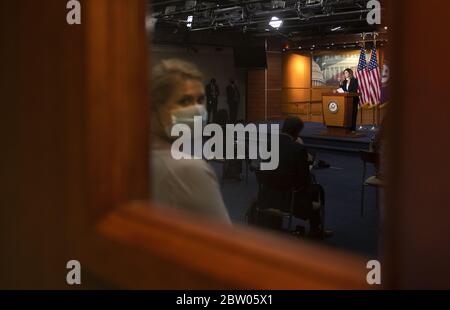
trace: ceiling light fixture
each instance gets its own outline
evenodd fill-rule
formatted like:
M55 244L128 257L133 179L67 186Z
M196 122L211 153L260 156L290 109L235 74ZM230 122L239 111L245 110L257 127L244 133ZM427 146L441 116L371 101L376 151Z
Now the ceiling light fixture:
M187 17L187 26L188 28L192 28L193 16L191 15Z
M280 18L273 16L275 17L272 17L270 22L269 23L270 26L276 29L280 28L283 23L283 22Z

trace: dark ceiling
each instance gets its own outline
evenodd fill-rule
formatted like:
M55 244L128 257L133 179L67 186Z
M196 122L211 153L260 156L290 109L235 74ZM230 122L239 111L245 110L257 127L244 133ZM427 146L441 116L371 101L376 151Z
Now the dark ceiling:
M304 0L270 1L242 0L200 1L154 0L149 2L149 15L155 23L155 30L153 34L153 42L192 43L231 46L246 44L257 44L267 38L275 38L281 41L299 44L303 41L311 41L331 37L346 36L353 34L378 31L383 28L369 25L365 19L369 11L366 7L368 0ZM273 15L283 20L283 24L279 29L275 29L268 25ZM188 16L192 16L192 24L188 26Z

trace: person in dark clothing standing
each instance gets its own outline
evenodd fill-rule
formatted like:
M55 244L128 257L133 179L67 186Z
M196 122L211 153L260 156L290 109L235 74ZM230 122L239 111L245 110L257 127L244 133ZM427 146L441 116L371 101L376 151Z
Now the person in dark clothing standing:
M235 83L234 79L230 79L230 83L227 87L227 101L229 108L230 120L233 124L237 121L237 117L240 100L240 93L238 88L236 84Z
M344 70L344 75L345 79L344 80L341 84L340 86L344 92L353 93L357 93L359 87L358 80L355 78L352 70L348 68ZM357 96L353 98L352 114L352 127L349 129L352 131L356 131L357 113L358 112L359 96Z
M218 99L220 92L219 88L216 82L215 78L212 78L209 84L206 85L207 108L208 116L208 122L210 121L214 121L216 113L217 113Z

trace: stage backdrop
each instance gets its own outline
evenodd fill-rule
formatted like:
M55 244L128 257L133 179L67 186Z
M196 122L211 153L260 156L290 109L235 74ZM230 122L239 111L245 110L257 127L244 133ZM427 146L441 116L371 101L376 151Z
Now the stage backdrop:
M343 79L343 71L348 68L352 69L355 73L358 65L360 50L352 50L354 51L332 52L322 52L314 53L312 59L312 86L315 87L326 86L337 87Z

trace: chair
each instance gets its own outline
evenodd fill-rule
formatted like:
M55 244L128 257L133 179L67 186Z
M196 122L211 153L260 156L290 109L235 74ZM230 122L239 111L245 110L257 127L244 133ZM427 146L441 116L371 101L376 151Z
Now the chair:
M249 166L250 162L248 152L248 140L244 141L245 145L246 154L245 155L245 159L237 159L227 160L229 159L215 160L215 161L223 164L222 169L221 184L223 187L224 181L226 178L227 172L231 165L240 162L241 166L241 173L242 171L242 165L245 165L245 183L248 184L248 178ZM237 146L240 142L236 140L234 143L235 151L236 153ZM224 154L226 154L226 144L224 144Z
M378 208L379 192L379 188L385 187L383 181L375 175L370 177L366 178L367 168L367 164L373 164L377 168L379 165L379 154L375 152L371 152L362 150L360 152L360 156L363 162L363 169L361 189L361 217L365 216L364 215L364 209L365 187L369 186L376 188L376 205Z
M313 184L309 187L305 189L298 189L296 182L298 176L290 174L284 174L274 171L267 171L255 170L259 188L258 193L258 197L255 210L256 212L256 219L255 224L259 225L258 221L261 214L268 214L283 218L288 218L288 231L292 233L293 216L297 217L300 215L294 215L294 206L300 207L296 212L300 214L305 211L304 216L299 216L303 220L309 220L307 213L311 212L306 210L310 209L315 210L320 209L322 222L320 223L321 231L321 239L324 239L325 233L325 213L324 202L317 190L323 191L323 188L318 184ZM315 200L313 192L317 193L319 197Z
M220 179L220 183L222 187L224 184L224 182L227 176L227 170L229 169L231 162L231 161L235 161L237 160L217 159L213 159L208 161L213 162L214 162L222 164L222 171ZM247 185L248 181L248 177L249 167L250 162L247 160L241 160L244 162L241 164L245 165L245 182Z
M248 157L248 146L246 146L247 153L245 159L213 159L209 161L220 163L222 164L222 171L220 181L221 186L223 186L224 182L227 177L228 168L229 170L232 164L237 164L238 161L242 165L245 165L245 183L248 184L248 179L249 165L250 163ZM224 142L224 156L226 153L226 145ZM235 141L234 145L236 150L237 141ZM241 165L241 170L243 168Z
M273 171L268 171L256 170L255 172L258 183L258 198L256 210L257 212L257 224L259 224L260 215L264 213L266 214L273 215L283 218L288 218L288 230L292 232L293 212L295 201L294 196L298 192L295 188L295 175L287 174L283 174ZM284 196L288 206L279 205L274 207L273 206L270 200L267 196L275 193ZM269 207L265 206L268 202ZM276 201L280 203L280 200Z

